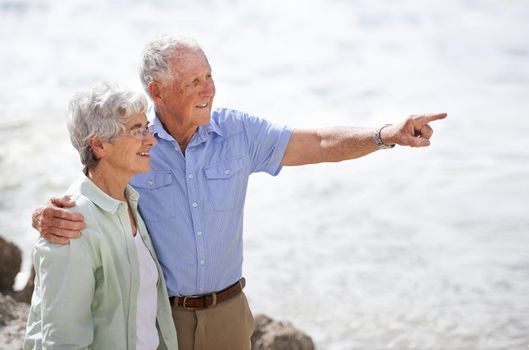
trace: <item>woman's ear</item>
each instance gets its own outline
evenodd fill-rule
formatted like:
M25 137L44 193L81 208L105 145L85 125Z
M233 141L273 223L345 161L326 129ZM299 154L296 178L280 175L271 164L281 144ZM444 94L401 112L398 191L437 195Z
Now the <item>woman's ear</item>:
M94 154L96 159L100 159L104 157L105 153L105 147L104 143L100 138L96 137L93 137L88 140L88 143L92 150Z

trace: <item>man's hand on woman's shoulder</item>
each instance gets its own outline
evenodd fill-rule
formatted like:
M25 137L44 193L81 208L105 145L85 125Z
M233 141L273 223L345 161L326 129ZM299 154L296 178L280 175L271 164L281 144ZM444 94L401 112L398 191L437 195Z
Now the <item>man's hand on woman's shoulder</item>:
M61 197L52 197L45 206L36 209L32 215L32 226L37 230L43 238L53 243L60 244L68 244L70 239L79 237L81 230L85 228L84 219L82 214L69 211L63 208L70 208L75 206L75 202L71 201L70 197L66 195Z

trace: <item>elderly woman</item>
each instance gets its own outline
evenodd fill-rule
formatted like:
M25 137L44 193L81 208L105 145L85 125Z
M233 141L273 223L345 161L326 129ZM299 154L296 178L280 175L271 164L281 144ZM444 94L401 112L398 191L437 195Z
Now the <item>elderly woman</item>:
M137 210L138 194L127 184L132 176L150 169L149 150L157 143L149 131L146 115L146 99L141 95L106 84L102 84L74 97L70 103L68 128L72 144L79 152L84 172L71 186L68 191L77 205L72 209L84 215L86 226L79 239L71 240L70 245L56 245L40 238L36 244L34 255L34 265L36 273L35 287L28 323L24 349L78 349L82 348L107 349L177 349L177 341L164 279L144 223Z

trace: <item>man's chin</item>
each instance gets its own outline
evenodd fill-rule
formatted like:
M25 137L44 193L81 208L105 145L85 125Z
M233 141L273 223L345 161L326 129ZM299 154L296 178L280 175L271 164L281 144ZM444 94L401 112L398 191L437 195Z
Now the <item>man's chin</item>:
M206 125L210 123L211 118L211 114L210 112L206 115L202 115L196 118L198 126L199 125Z

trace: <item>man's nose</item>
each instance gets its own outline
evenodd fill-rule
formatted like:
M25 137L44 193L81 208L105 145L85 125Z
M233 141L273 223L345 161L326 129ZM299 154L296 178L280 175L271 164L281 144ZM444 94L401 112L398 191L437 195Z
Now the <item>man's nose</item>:
M212 96L216 95L215 94L215 85L213 79L209 79L204 82L202 91L203 95Z

